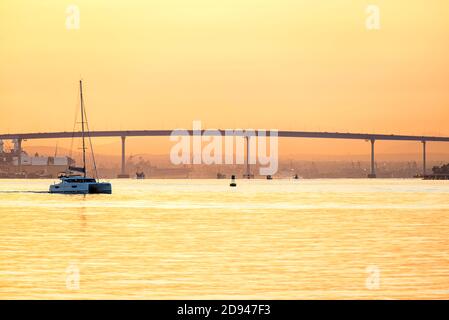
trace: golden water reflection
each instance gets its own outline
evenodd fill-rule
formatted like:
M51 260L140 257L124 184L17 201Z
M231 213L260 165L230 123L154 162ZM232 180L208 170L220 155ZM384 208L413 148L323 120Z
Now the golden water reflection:
M442 181L401 180L380 180L264 180L238 181L238 188L229 188L227 180L113 180L113 195L68 196L28 191L46 191L50 181L1 180L0 187L0 298L123 298L178 299L258 298L287 299L312 298L449 298L449 183Z

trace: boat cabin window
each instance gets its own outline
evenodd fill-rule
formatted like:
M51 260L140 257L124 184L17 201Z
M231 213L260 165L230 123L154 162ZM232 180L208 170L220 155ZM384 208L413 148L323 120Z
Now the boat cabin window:
M67 182L74 183L95 183L96 181L95 179L89 178L78 178L80 179L75 178L73 179L67 179Z

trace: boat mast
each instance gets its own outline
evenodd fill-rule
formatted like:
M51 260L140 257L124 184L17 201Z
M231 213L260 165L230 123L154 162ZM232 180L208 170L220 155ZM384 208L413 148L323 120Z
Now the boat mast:
M85 146L85 142L84 115L84 106L83 97L82 84L82 80L80 80L80 100L81 114L82 136L82 140L83 160L83 166L84 176L86 179L86 161L85 150L86 150Z

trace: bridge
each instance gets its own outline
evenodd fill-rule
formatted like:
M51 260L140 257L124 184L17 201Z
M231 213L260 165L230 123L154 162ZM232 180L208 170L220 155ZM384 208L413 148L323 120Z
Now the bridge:
M307 138L330 139L363 140L371 142L371 171L368 178L376 178L375 163L375 150L374 146L376 141L414 141L422 143L422 151L423 163L422 174L426 175L426 142L449 142L449 137L431 136L399 135L352 133L326 132L289 131L278 131L278 136L285 138ZM89 137L120 137L122 142L121 163L121 172L118 177L127 177L126 170L126 163L125 142L127 137L159 137L172 135L177 130L125 130L121 131L90 131ZM82 137L82 132L49 132L47 133L27 133L5 134L0 134L0 140L17 140L19 148L18 166L20 171L21 163L22 140L43 139L54 139ZM251 135L244 130L236 131L235 136L243 136L247 138L247 176L250 176L248 159L249 141ZM224 135L226 130L219 130L214 134L209 133L204 130L199 131L185 130L190 135ZM179 132L174 135L183 135Z

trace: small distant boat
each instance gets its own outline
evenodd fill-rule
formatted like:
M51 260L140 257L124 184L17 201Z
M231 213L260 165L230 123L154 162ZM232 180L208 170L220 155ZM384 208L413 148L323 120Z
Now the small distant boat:
M111 184L106 182L99 182L96 178L88 177L86 170L86 158L85 135L85 124L87 124L87 119L84 107L82 85L82 81L80 81L80 98L82 134L83 165L83 167L75 167L69 166L69 173L64 173L59 176L60 181L62 182L51 185L49 191L50 193L73 194L112 194L112 189ZM92 143L90 143L92 155L93 155ZM96 171L95 159L94 161L95 173ZM77 172L82 174L73 174L73 172ZM87 133L89 135L89 129Z
M235 175L233 175L232 174L231 179L230 187L236 187L237 185L235 181Z
M296 173L293 177L293 179L299 179L298 173L297 175Z
M1 172L0 170L0 178L3 179L3 178L10 179L23 179L27 178L27 174L24 172Z
M136 179L145 179L145 174L142 170L142 172L136 172Z
M274 178L270 175L267 175L266 178L267 180L271 180Z
M219 172L218 174L217 172L217 179L225 179L226 177L226 175Z
M45 172L36 172L34 173L28 173L27 176L28 179L48 179L53 178L53 175L51 173Z

